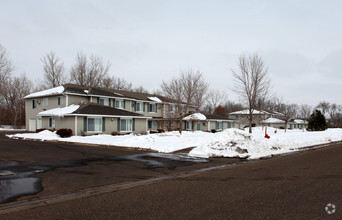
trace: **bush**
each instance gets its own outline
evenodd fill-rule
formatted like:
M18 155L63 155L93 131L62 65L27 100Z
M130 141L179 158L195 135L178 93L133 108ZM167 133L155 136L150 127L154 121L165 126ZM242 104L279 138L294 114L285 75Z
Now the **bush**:
M56 130L58 131L56 132L59 136L63 138L70 137L71 137L73 132L72 131L71 129L58 129L60 130Z
M216 133L216 131L217 130L213 129L212 128L211 133Z
M314 110L316 111L311 114L311 115L308 122L308 129L306 130L313 131L322 131L326 130L328 126L324 115L318 110Z
M111 135L113 136L117 136L124 135L119 132L112 132Z
M166 132L162 129L157 129L157 132L159 133L163 133Z

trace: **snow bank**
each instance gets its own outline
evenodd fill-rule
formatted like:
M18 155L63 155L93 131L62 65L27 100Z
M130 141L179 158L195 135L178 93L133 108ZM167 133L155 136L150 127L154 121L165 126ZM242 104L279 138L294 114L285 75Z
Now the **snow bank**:
M216 133L212 133L197 131L193 132L183 131L181 136L178 131L157 134L141 135L125 135L121 136L101 135L88 136L84 137L79 136L75 136L68 138L60 138L55 132L51 132L46 130L39 133L8 135L8 137L13 138L35 139L94 144L113 146L118 146L156 150L156 151L166 153L172 152L192 147L194 148L189 152L189 156L206 157L237 157L253 159L264 157L269 157L273 155L291 152L300 150L300 148L342 140L342 129L331 129L321 132L309 132L301 130L288 130L285 134L284 130L279 130L272 128L267 129L270 139L264 138L265 132L262 127L253 128L253 134L250 134L245 131L234 129L227 129L221 132Z
M17 138L28 139L43 140L41 141L50 140L56 140L60 139L59 135L56 134L56 130L55 132L52 132L48 130L45 130L38 133L27 133L23 134L7 135L8 137L16 139Z

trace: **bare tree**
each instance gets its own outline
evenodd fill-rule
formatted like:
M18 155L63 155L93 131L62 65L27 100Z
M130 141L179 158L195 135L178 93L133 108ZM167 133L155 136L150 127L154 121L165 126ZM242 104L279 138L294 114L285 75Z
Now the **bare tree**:
M232 112L243 110L245 108L239 103L235 103L231 101L227 101L223 106L224 108L227 112L227 114L231 113Z
M310 114L311 116L313 110L312 106L305 104L304 104L300 106L300 108L299 112L300 116L304 121L304 123L306 123L310 117Z
M111 76L107 76L102 80L101 87L109 89L122 90L132 90L132 83L127 82L125 79L119 77Z
M135 92L144 93L148 93L149 91L142 86L138 86L140 87L136 87L132 90ZM153 94L161 94L161 92L160 91L157 91L153 92Z
M59 57L54 54L56 53L52 51L48 53L41 59L41 60L43 64L44 74L45 84L47 88L51 88L59 86L63 84L64 84L65 80L64 71L65 71L64 64L60 59Z
M268 73L268 67L266 67L261 57L257 53L252 55L248 56L243 55L239 57L238 68L239 66L239 71L237 72L233 70L232 71L235 82L235 86L234 91L244 99L248 107L249 113L249 133L252 133L253 112L255 108L256 110L258 100L262 99L268 95L270 84Z
M290 120L295 119L297 115L297 111L298 107L296 104L281 104L279 107L279 112L282 113L281 119L282 118L285 122L285 132L287 131L287 127Z
M200 109L203 105L207 97L207 94L206 96L209 87L209 83L205 82L202 78L202 74L199 72L197 72L196 79L197 80L194 80L195 85L193 85L195 91L192 101L193 99L192 104L196 106L196 111L199 111Z
M0 43L0 91L1 93L1 88L2 86L7 80L10 76L14 68L12 64L8 58L8 55L6 50Z
M85 55L81 53L77 53L76 61L74 65L71 69L70 71L70 75L71 81L80 85L85 86L95 87L99 87L102 85L103 81L108 75L108 74L110 67L110 63L104 64L102 58L94 55L91 55L89 58Z
M342 106L340 105L335 104L331 104L329 110L330 120L328 121L329 125L329 127L337 128L341 128L342 126Z
M198 94L205 96L205 92L208 87L208 83L204 82L203 75L200 71L194 72L190 69L188 72L182 73L179 78L174 78L168 82L162 81L161 88L165 96L166 96L172 99L176 102L176 112L175 117L177 117L179 122L179 132L182 133L182 120L185 115L189 112L189 107L201 101L195 99Z
M25 124L25 104L24 97L30 93L32 86L31 81L24 75L8 79L4 84L3 101L3 107L5 111L5 116L8 122L15 126L21 126Z
M330 103L325 101L321 101L317 106L316 109L320 109L323 115L326 115L324 114L328 113L330 107Z
M207 99L207 106L208 104L207 111L208 109L210 113L213 113L214 109L218 107L219 105L223 106L227 101L228 100L227 97L226 93L220 90L212 90L208 92Z

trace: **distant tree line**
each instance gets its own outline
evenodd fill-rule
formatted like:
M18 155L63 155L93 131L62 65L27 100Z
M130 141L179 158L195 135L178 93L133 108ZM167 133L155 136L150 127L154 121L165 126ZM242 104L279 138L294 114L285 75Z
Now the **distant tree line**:
M87 55L81 52L76 55L74 63L68 70L61 58L56 55L53 51L47 53L40 59L42 63L42 68L44 76L42 80L36 86L24 73L20 76L14 76L15 67L12 63L5 48L0 43L0 125L8 125L21 126L25 125L25 104L24 97L30 93L59 86L68 83L73 83L85 86L98 87L121 90L126 90L156 94L162 94L174 100L176 104L173 117L180 121L188 112L189 107L193 106L197 107L196 111L201 111L211 113L228 117L229 113L245 109L249 109L251 123L254 110L262 110L280 113L282 119L287 123L292 119L297 118L305 120L309 120L310 116L316 109L321 111L326 118L329 127L342 127L342 106L322 101L316 106L290 104L276 97L269 96L270 81L268 75L268 68L258 54L247 55L243 55L239 57L237 65L237 70L232 70L232 77L235 83L235 87L231 90L240 96L242 102L234 102L228 99L229 91L211 89L209 84L200 70L194 71L190 69L182 72L177 76L161 82L160 86L160 90L149 91L142 86L137 87L133 87L133 84L120 77L116 76L110 74L111 63L104 61L102 57L97 56L93 54Z

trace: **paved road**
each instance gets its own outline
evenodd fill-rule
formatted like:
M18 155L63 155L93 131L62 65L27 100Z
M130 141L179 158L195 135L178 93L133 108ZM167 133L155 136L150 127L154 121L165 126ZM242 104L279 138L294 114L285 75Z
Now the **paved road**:
M238 165L185 176L156 182L143 184L78 199L67 200L47 205L0 215L0 219L25 219L29 218L54 219L134 219L138 218L161 219L261 219L269 218L274 219L290 219L342 219L342 144L328 147L271 159L254 161ZM207 164L198 164L188 167L178 167L175 171L171 171L166 168L156 168L164 171L163 176L175 174L171 172L183 172L202 168L211 165ZM135 168L130 175L141 175L142 180L148 177L139 173L148 171L152 173L157 169L147 170L137 163ZM65 172L59 170L70 168L60 168L40 175L54 175L62 178ZM337 206L334 214L328 215L325 208L329 202ZM211 163L217 165L223 161ZM121 175L127 175L123 169ZM84 178L85 185L88 178ZM76 146L70 146L73 150ZM86 168L90 166L82 166Z

